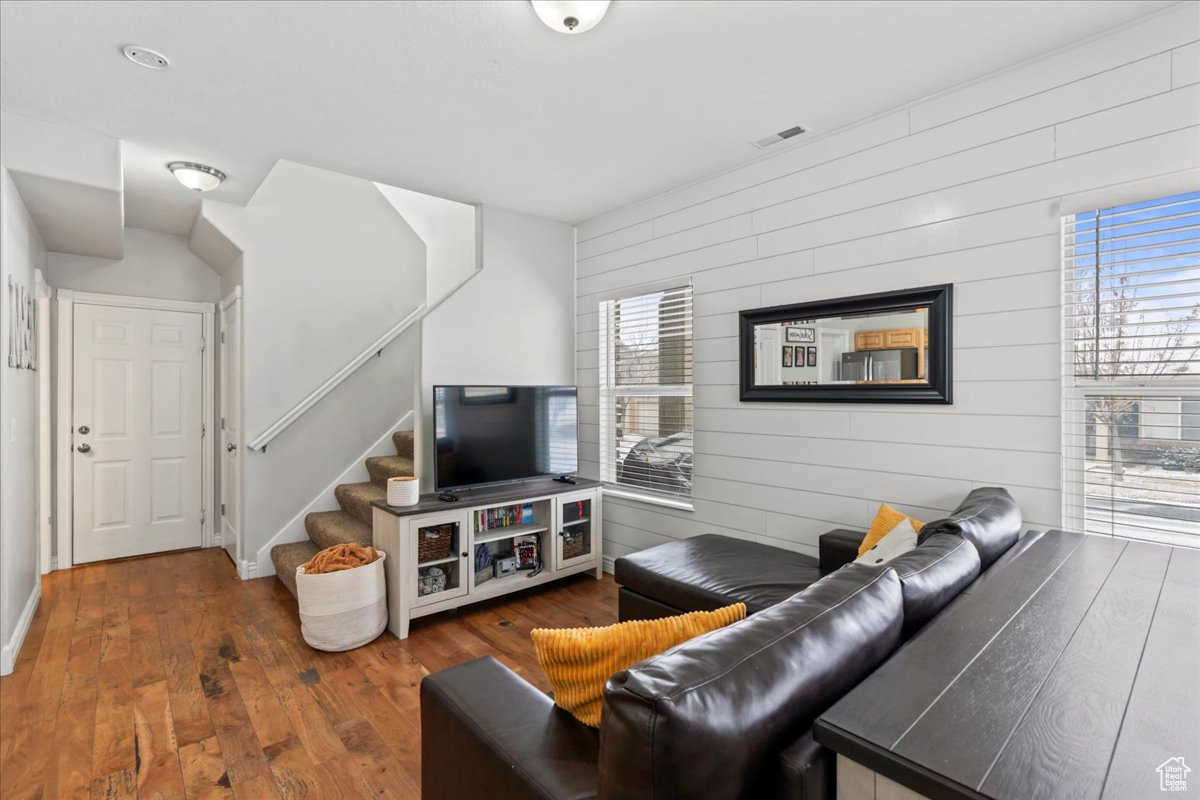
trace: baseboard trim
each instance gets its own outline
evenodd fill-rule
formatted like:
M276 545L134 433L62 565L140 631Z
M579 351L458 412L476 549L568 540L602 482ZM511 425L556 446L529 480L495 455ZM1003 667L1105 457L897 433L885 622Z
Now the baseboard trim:
M0 675L7 675L11 674L27 633L30 627L40 601L41 593L40 577L35 583L34 588L27 601L10 640L0 650Z
M610 555L604 555L602 558L602 571L609 574L614 574L615 570L615 557Z
M237 573L240 580L249 580L257 577L258 565L256 561L242 560L237 563Z

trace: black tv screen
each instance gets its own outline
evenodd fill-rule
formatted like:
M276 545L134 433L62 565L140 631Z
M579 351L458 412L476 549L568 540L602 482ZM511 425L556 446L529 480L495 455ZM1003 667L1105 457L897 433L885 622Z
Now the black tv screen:
M577 389L573 386L455 386L434 386L434 422L435 486L439 491L565 475L576 472L578 468L577 421Z

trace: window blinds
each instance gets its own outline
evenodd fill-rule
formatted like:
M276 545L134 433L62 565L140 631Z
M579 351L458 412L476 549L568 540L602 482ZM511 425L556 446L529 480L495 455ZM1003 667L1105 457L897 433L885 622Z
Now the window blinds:
M691 496L693 410L692 405L692 287L684 286L600 303L600 419L601 475L605 481L678 496Z
M1200 547L1200 191L1166 198L1074 215L1064 219L1063 478L1064 524L1086 532Z

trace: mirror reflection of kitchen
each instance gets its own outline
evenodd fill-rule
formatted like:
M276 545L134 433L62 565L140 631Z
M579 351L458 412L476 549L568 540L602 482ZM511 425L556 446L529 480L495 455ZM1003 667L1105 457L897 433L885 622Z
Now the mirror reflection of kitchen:
M913 383L927 383L926 364L928 360L928 308L922 307L902 312L881 312L755 325L755 385L766 386Z

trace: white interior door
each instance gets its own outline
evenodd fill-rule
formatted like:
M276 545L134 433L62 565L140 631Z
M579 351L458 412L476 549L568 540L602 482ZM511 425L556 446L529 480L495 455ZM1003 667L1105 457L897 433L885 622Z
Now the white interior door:
M74 563L78 563L201 546L203 506L202 495L202 314L194 313L80 304L74 305L73 380L73 513Z
M220 441L221 473L221 518L222 544L237 565L241 560L239 529L241 492L239 452L242 447L240 417L240 383L241 379L240 344L240 299L236 299L222 307L221 322L221 437Z

